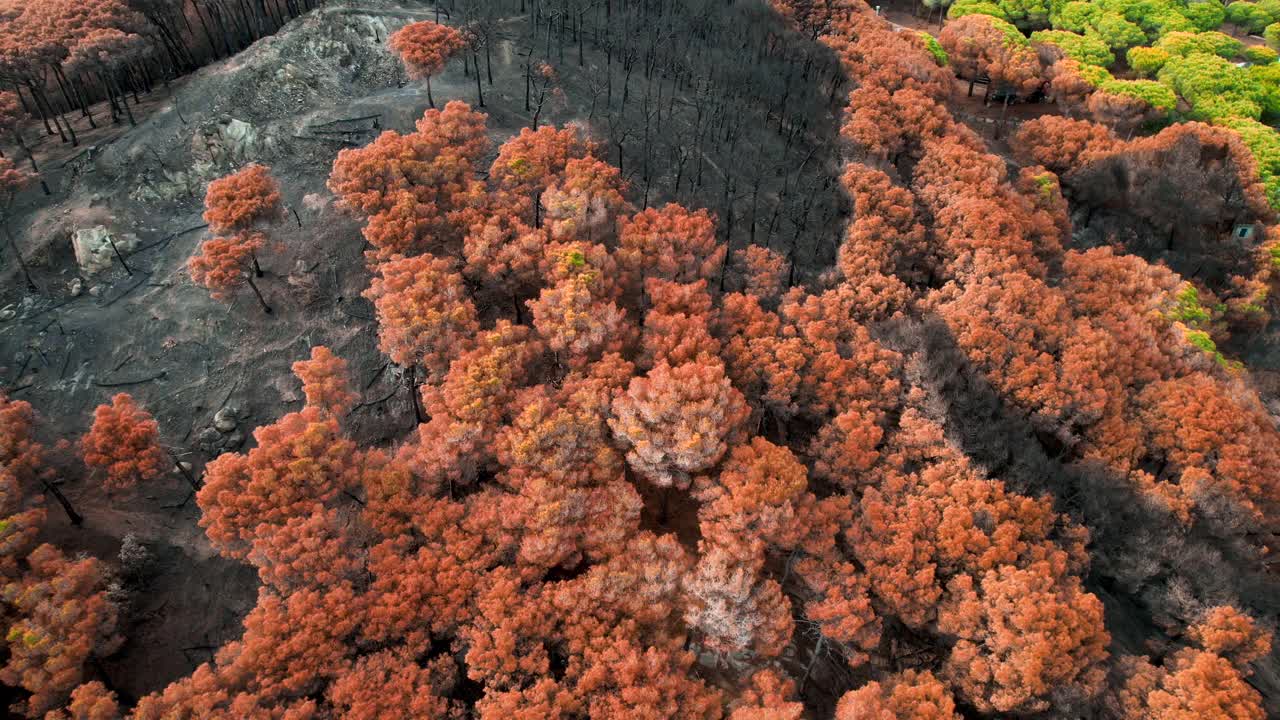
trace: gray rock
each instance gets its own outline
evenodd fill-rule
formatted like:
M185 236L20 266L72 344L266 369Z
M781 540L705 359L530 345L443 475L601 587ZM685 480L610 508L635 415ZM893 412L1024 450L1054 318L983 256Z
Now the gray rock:
M212 451L222 442L222 435L216 429L209 427L201 431L196 438L198 443L207 451Z
M79 278L73 278L68 284L68 292L73 297L79 297L83 292L83 281Z
M117 262L112 244L122 253L127 253L138 245L138 239L131 235L115 235L105 226L99 225L94 227L77 230L72 234L72 243L76 261L85 274L90 275L104 271Z
M236 429L237 425L237 421L233 408L227 407L218 411L214 417L214 428L219 432L225 434L230 433Z

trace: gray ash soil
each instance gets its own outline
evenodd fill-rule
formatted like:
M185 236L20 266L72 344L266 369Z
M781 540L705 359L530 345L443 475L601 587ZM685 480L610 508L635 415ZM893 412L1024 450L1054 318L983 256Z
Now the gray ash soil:
M7 249L0 257L0 318L0 377L0 390L37 408L46 441L75 440L88 428L93 407L127 391L158 418L164 444L198 474L218 453L251 447L253 429L301 407L302 395L289 366L323 343L347 360L364 400L345 422L355 439L368 444L389 445L413 429L416 420L403 379L377 349L372 307L360 294L368 286L359 221L336 210L324 183L337 150L369 142L382 129L409 130L428 105L424 87L407 83L398 61L384 49L387 36L407 21L435 18L433 11L382 0L333 3L296 20L233 58L211 65L142 99L136 129L111 125L86 133L79 151L45 137L37 147L53 196L31 189L18 198L9 224L43 291L29 293ZM631 77L631 105L613 116L613 130L627 137L618 149L598 98L605 57L588 44L581 67L574 48L561 67L563 90L543 113L542 123L587 125L611 163L621 161L640 205L642 186L651 205L674 200L715 210L733 247L756 241L783 249L798 239L797 279L812 280L832 262L846 210L839 188L835 118L827 88L800 82L783 103L816 118L803 132L783 134L776 121L715 129L719 138L697 142L691 131L694 97L669 97L665 128L645 145L641 138L643 77ZM73 528L52 498L45 540L106 559L113 565L126 533L141 541L151 558L146 574L128 582L121 631L127 643L100 668L125 700L141 697L188 673L241 633L240 620L254 604L258 582L251 568L216 555L204 535L189 484L177 473L133 491L109 496L68 457L59 487L85 519L83 528ZM216 301L187 277L186 261L208 236L200 216L206 182L250 162L270 164L290 212L269 230L274 247L261 258L266 274L258 283L276 312L267 317L247 290L228 303ZM493 55L494 86L484 87L493 148L527 124L522 64L530 53L514 20ZM117 238L136 235L139 246L127 255L129 274L118 263L99 275L85 275L74 259L69 238L75 230L104 224ZM456 98L475 104L475 84L456 60L432 84L437 106ZM673 156L694 147L706 163L695 185L691 165L680 171ZM234 416L235 428L223 433L212 426L217 413Z

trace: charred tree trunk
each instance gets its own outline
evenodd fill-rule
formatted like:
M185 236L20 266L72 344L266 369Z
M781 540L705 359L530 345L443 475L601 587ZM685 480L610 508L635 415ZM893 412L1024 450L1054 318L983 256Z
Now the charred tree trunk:
M64 510L73 526L80 527L83 525L83 517L75 511L69 501L57 486L42 478L41 482L45 490L54 496Z
M24 153L34 173L39 174L40 171L32 152L21 135L15 129L12 133L12 138L14 142ZM49 194L47 187L45 194Z
M204 33L214 60L220 59L221 55L213 34L209 27L204 15L201 11L201 3L193 0L192 5L194 9Z
M108 242L115 256L130 277L134 274L127 262L125 258L119 250L111 235L107 234L107 238Z
M274 313L273 309L269 306L260 290L254 282L252 274L246 276L247 281L262 309L264 313L270 315Z
M33 81L27 81L28 90L32 96L32 100L49 135L56 134L60 136L62 142L66 142L67 138L56 118L52 113L46 111L46 104L42 101L41 92ZM54 128L50 127L49 120L51 116L54 121Z
M118 124L123 114L120 109L120 105L116 100L115 91L104 72L98 72L98 79L104 90L110 110L113 123Z
M127 99L124 95L123 90L114 76L109 73L109 78L110 82L114 83L116 87L117 93L120 99L120 104L125 111L131 127L136 127L137 124L134 116L128 104ZM136 93L135 98L136 101Z
M78 77L74 79L64 77L66 84L70 86L81 110L83 117L87 118L91 127L96 130L97 126L83 88L83 84ZM62 69L58 68L54 71L62 76Z
M0 228L2 228L8 244L18 262L29 289L33 291L38 291L38 287L34 281L13 236L9 230L7 222L0 222Z
M26 98L22 93L20 84L16 82L12 82L14 91L18 98L24 111L28 114L34 114L31 107Z
M416 368L410 365L406 370L405 378L410 394L416 422L420 424L426 420L420 403L416 373Z

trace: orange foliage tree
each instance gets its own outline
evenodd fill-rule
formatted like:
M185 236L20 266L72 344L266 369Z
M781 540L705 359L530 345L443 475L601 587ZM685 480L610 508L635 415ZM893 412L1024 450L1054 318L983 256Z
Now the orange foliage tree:
M1257 521L1280 495L1276 472L1280 465L1280 448L1276 443L1276 432L1255 397L1240 393L1202 373L1178 380L1164 380L1147 385L1137 396L1138 414L1145 437L1146 458L1164 463L1158 479L1174 482L1181 493L1198 503L1216 497L1230 500L1232 510L1224 521L1231 523L1245 519Z
M350 532L345 529L335 510L325 509L318 503L313 505L309 514L292 517L269 533L265 532L254 538L247 559L256 566L263 584L284 595L305 587L331 587L345 581L356 579L365 568Z
M1009 91L1019 95L1030 94L1041 81L1039 56L1016 28L990 15L978 13L964 16L947 23L937 40L946 51L950 62L965 69L971 79L979 75L988 75L991 81L988 91L994 86L1006 86L1006 105Z
M1024 273L1015 271L971 283L955 301L943 305L940 311L954 330L957 341L996 387L1031 414L1034 423L1051 431L1092 423L1100 419L1110 391L1119 392L1107 367L1107 357L1098 350L1107 347L1108 338L1087 323L1076 321L1062 292Z
M652 307L644 318L642 366L649 367L661 361L673 366L698 359L718 357L721 343L710 334L711 297L705 292L706 282L702 280L688 284L681 284L650 277L645 283Z
M11 579L19 577L21 570L21 562L35 546L46 518L46 512L38 498L30 498L22 492L22 484L16 474L0 464L0 520L5 523L3 533L0 537L0 578Z
M115 693L111 691L100 681L92 681L78 686L72 693L65 711L56 711L45 714L46 720L118 720L122 715Z
M1098 121L1115 129L1117 133L1129 137L1141 126L1168 114L1172 108L1153 105L1150 98L1139 96L1125 92L1109 92L1104 89L1098 89L1089 96L1088 103L1089 112ZM1170 92L1166 90L1169 99L1176 97Z
M798 371L807 363L798 338L780 338L782 323L777 314L762 308L758 297L741 293L730 293L722 298L713 327L716 336L722 342L721 355L725 362L727 374L753 405L763 404L781 414L794 413L796 409L792 399L799 381Z
M80 526L83 520L55 484L49 482L53 470L47 466L45 448L35 437L34 413L29 403L10 399L0 392L0 520L10 523L5 529L10 531L0 543L4 551L0 556L0 571L7 575L15 575L14 565L30 547L45 517L43 507L30 507L22 489L25 484L38 482L60 503L73 526Z
M402 648L381 651L359 658L350 669L339 676L327 690L327 696L344 717L354 720L371 720L406 713L413 717L449 717L455 702L447 698L458 679L455 665L448 656L437 657L421 666L411 653Z
M498 438L498 457L504 468L500 481L520 494L516 505L526 518L519 559L535 568L548 569L557 565L576 566L583 557L597 560L617 555L638 524L640 500L634 488L623 480L621 454L611 446L601 409L593 404L591 394L571 389L554 396L540 388L525 395L525 406Z
M868 652L879 644L881 626L872 607L865 577L851 564L839 559L834 541L842 525L848 524L848 502L838 497L820 501L807 491L806 469L790 451L757 437L748 444L734 448L714 482L700 477L695 495L703 504L698 515L704 555L713 551L732 557L738 565L733 572L756 576L768 558L785 558L795 577L801 580L808 593L793 589L794 596L804 597L803 616L821 632L812 659L815 663L829 643L836 643L851 666L865 664Z
M707 720L720 716L722 694L691 674L695 655L682 649L685 640L674 621L679 605L679 580L688 565L683 552L671 538L642 534L623 553L569 581L541 585L542 592L524 593L512 572L494 572L479 601L481 614L466 635L470 649L467 656L469 676L486 686L485 698L477 705L481 717L558 717L578 712L595 717L656 717ZM548 672L555 657L563 658L565 671L554 676Z
M290 700L304 698L318 691L341 671L351 651L348 641L360 626L365 614L364 604L348 583L340 583L329 587L299 589L282 598L264 588L260 590L257 604L244 619L244 633L241 639L219 654L231 687L253 694L259 702L268 706Z
M1047 115L1024 123L1013 137L1014 146L1021 156L1029 158L1055 172L1062 173L1077 165L1108 154L1121 144L1119 140L1106 126L1085 120L1075 120L1058 116Z
M611 301L597 299L592 286L602 281L594 272L583 272L542 290L538 298L528 302L533 324L552 350L561 355L572 366L580 366L604 352L618 352L627 340L626 314Z
M386 260L397 254L412 255L429 250L455 251L471 225L484 219L478 210L485 202L483 184L474 178L475 162L490 147L485 131L486 115L472 111L466 103L451 100L442 111L429 109L416 124L416 132L403 134L387 130L367 146L339 151L327 184L344 206L371 217L364 231L377 260Z
M956 711L955 704L947 687L929 671L906 670L879 682L873 681L842 696L837 706L835 718L841 720L957 720L961 717Z
M795 690L795 683L774 671L765 669L755 673L750 679L750 684L733 704L732 710L728 717L729 720L800 720L805 712L803 704L794 700Z
M214 233L232 233L247 230L261 222L274 219L282 213L281 196L278 184L271 174L269 168L259 164L250 164L238 171L210 182L206 191L204 218Z
M870 472L880 458L879 445L885 434L880 415L863 403L855 403L848 409L833 418L818 431L811 444L810 452L814 459L814 476L830 480L849 492L856 493L864 486L875 482L878 478Z
M546 348L532 334L528 327L501 320L491 330L477 333L475 348L464 352L451 363L447 373L438 384L423 386L422 397L431 420L419 426L416 441L402 448L401 456L416 475L437 482L469 484L493 459L495 435L510 416L518 390L538 367L538 360Z
M84 665L92 656L103 657L114 651L123 640L115 634L117 609L107 596L105 570L97 559L68 560L57 548L46 544L35 549L26 559L27 571L19 578L6 581L0 595L17 617L10 625L6 637L9 652L7 662L0 670L0 681L31 694L13 709L26 717L37 718L62 705L84 677Z
M1200 621L1189 628L1189 635L1201 647L1230 661L1244 675L1251 674L1247 665L1269 654L1272 644L1272 633L1260 627L1254 619L1231 606L1216 606L1205 611Z
M211 290L216 298L247 280L266 313L272 312L253 280L264 276L257 253L266 247L266 235L253 229L278 217L282 214L281 196L278 184L266 166L251 164L236 172L210 182L206 192L204 218L214 233L231 235L229 237L212 239L202 244L200 253L190 259L189 268L195 281ZM246 255L254 275L249 277L244 267Z
M514 535L502 527L507 518L505 505L493 493L480 493L467 497L466 503L434 498L421 499L415 511L412 535L389 538L369 548L370 600L366 622L361 628L361 636L368 641L403 643L418 655L430 647L432 638L459 634L475 619L479 594L488 573L516 549ZM523 612L522 603L512 603L512 612Z
M296 362L292 365L292 371L302 382L307 405L319 408L338 417L344 415L358 399L358 395L351 391L346 361L324 346L317 346L312 348L310 359Z
M468 347L478 328L475 307L466 293L462 277L458 274L452 261L427 255L389 260L378 267L379 273L365 294L374 304L378 316L380 348L396 363L406 367L420 366L425 369L429 380L441 377L448 369L450 361Z
M755 245L751 245L746 248L736 251L734 257L744 280L743 292L764 299L772 299L780 294L787 280L789 264L783 255L766 247Z
M540 270L549 242L546 230L537 230L519 220L514 212L494 211L483 223L475 223L463 239L463 254L466 274L486 287L510 296L517 320L522 321L520 296L527 297L538 287L544 277Z
M273 314L273 310L254 281L253 259L257 251L265 246L265 236L256 232L249 232L226 237L213 238L203 242L198 253L188 260L188 270L194 282L208 289L215 299L226 300L234 289L246 284L251 288L265 314Z
M928 446L928 453L942 453L946 461L935 461L913 475L903 476L894 471L877 486L865 489L847 536L857 558L868 568L873 589L884 605L910 626L926 625L934 615L949 578L963 574L979 575L1001 565L1024 565L1049 559L1062 575L1084 553L1077 533L1052 511L1047 500L1035 500L1008 492L999 482L982 478L964 463L949 457L951 450ZM907 415L898 433L938 431L928 424L914 430L909 423L920 422Z
M603 243L612 239L616 225L616 219L629 205L622 194L626 187L617 168L594 157L573 158L565 164L563 175L543 193L541 203L545 210L545 220L553 238L561 240L572 239Z
M44 448L36 439L34 433L35 414L29 402L12 399L0 392L0 465L24 480L40 470L43 463Z
M1038 44L1036 49L1046 64L1045 71L1046 77L1049 81L1048 93L1069 119L1073 113L1087 111L1088 100L1097 90L1097 82L1089 80L1087 66L1072 58L1062 56L1055 45L1048 44ZM1037 119L1046 119L1059 117L1047 115Z
M959 575L947 585L948 601L939 608L938 629L958 638L943 668L944 675L971 704L987 712L1039 712L1058 704L1090 699L1102 690L1106 672L1101 663L1107 656L1108 633L1103 629L1102 603L1083 589L1077 579L1057 579L1047 562L1020 569L1006 565L986 572L978 583L972 575Z
M1063 184L1076 202L1089 206L1121 209L1145 230L1160 236L1169 251L1195 253L1214 274L1247 273L1255 268L1254 248L1249 244L1229 241L1223 235L1236 224L1269 222L1273 217L1254 157L1234 131L1197 122L1177 123L1152 136L1121 142L1099 125L1083 121L1043 118L1023 124L1016 145L1021 153L1062 174Z
M1052 262L1061 252L1063 225L1037 205L1040 197L1031 198L1020 193L1009 181L1005 163L997 157L978 152L964 137L948 137L925 145L925 151L916 169L913 185L917 198L924 208L934 213L936 231L946 263L946 274L962 280L1020 270L1035 277L1044 275L1044 262ZM1036 192L1054 192L1053 183Z
M142 481L154 480L161 476L166 465L165 452L159 444L158 424L147 411L136 405L132 397L125 392L114 395L110 405L101 405L96 408L91 429L81 440L83 458L89 468L103 472L103 485L109 490L127 489Z
M1117 664L1124 683L1114 690L1116 711L1125 719L1156 718L1176 720L1261 720L1267 716L1260 697L1228 660L1211 652L1184 647L1165 660L1160 666L1153 666L1146 657L1123 657Z
M850 115L841 129L841 136L849 140L868 157L883 162L894 162L905 153L917 157L922 139L945 134L952 129L953 122L942 105L932 96L915 88L907 87L892 91L874 84L867 84L853 91L849 97Z
M699 525L704 542L724 547L727 552L748 556L767 548L793 549L799 546L811 530L809 513L815 500L808 492L806 469L789 450L757 437L731 451L715 481L699 482L697 497L703 503L699 513Z
M901 386L896 369L900 363L900 355L878 344L865 326L856 321L861 298L847 282L820 294L808 294L794 287L783 299L779 312L783 321L779 359L784 366L778 370L790 383L790 397L785 403L779 402L781 387L775 389L773 408L785 417L800 411L816 417L827 417L862 401L879 410L896 406ZM804 360L796 365L797 355Z
M883 304L868 313L870 319L882 316L906 303L904 283L924 283L937 268L938 260L925 241L925 231L917 216L914 199L906 188L895 186L886 173L860 164L851 164L841 179L856 206L856 216L847 229L837 257L837 264L844 278L852 283L877 289Z
M762 576L764 558L762 554L744 561L718 545L709 545L700 549L700 559L685 581L685 591L690 597L684 619L696 631L703 646L720 657L740 662L754 658L770 658L779 656L790 641L794 626L790 602L776 581Z
M408 24L390 36L389 41L390 46L402 59L411 77L425 79L430 106L435 107L431 91L431 76L441 71L449 58L466 47L466 41L462 33L452 28L429 21Z
M255 539L265 537L293 518L310 514L315 505L327 503L343 491L358 484L361 458L353 443L340 435L336 419L314 407L308 407L299 412L288 414L272 425L261 427L253 432L258 445L245 454L224 454L207 465L205 483L197 494L197 501L202 513L200 523L217 549L230 557L245 558Z
M535 130L523 127L519 134L507 140L501 147L489 170L489 177L499 204L512 209L519 218L537 228L542 227L542 206L540 200L545 192L563 177L570 161L586 158L593 152L594 146L573 126L561 129L545 126Z
M692 474L712 467L725 453L729 445L741 439L750 410L742 396L730 383L719 360L691 361L673 368L661 361L646 376L632 379L625 393L615 399L609 424L616 438L627 447L627 460L632 469L649 481L661 487L688 487Z
M651 277L685 283L695 282L700 279L710 281L719 275L727 248L716 240L714 220L706 210L690 211L680 205L669 204L660 209L651 208L621 220L616 255L619 265L627 279L627 286L638 290L642 288L644 279Z
M924 466L906 477L896 467L875 486L865 489L846 537L857 560L865 566L873 594L884 609L910 626L930 628L956 642L943 667L944 675L966 701L989 712L1039 711L1056 703L1092 698L1102 687L1108 636L1102 624L1101 602L1084 592L1076 575L1085 559L1083 531L1052 512L1048 499L1035 500L1008 492L1000 483L980 477L960 454L941 443L941 429L907 413L890 443L888 463L901 467ZM1035 628L1035 642L1014 628Z

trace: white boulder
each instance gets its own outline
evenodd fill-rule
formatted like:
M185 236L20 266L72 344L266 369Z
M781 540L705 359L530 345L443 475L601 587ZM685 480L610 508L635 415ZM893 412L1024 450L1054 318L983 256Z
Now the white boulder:
M85 274L92 275L106 270L118 262L111 245L113 240L120 253L125 254L133 250L139 243L134 235L114 235L104 226L99 226L77 230L72 235L73 251L78 264Z

